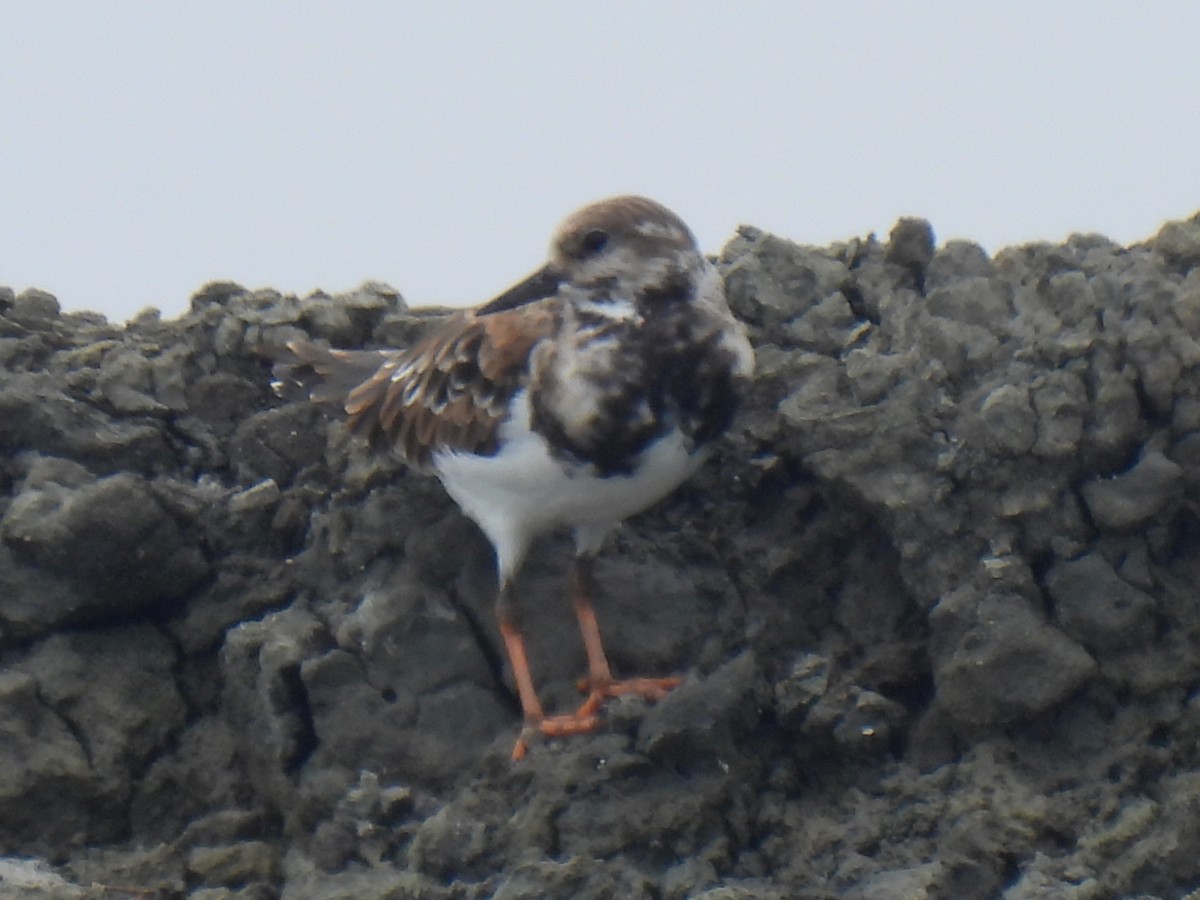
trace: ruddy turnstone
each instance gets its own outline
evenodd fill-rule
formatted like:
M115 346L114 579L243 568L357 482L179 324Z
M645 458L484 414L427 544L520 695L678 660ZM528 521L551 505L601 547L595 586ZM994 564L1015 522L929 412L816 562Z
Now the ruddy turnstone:
M744 330L729 311L720 274L698 249L691 230L673 212L644 197L620 196L589 205L570 216L554 233L548 264L489 302L456 315L408 350L344 351L313 342L289 342L290 358L276 365L276 390L341 406L351 430L420 469L437 475L452 498L485 533L495 549L499 579L495 609L526 724L513 750L514 760L524 757L528 733L561 736L594 730L603 700L626 693L656 700L681 681L677 677L618 680L612 675L593 608L593 561L607 535L620 521L662 499L695 472L733 417L738 382L752 375L754 356ZM533 538L563 526L573 527L577 549L569 587L587 658L586 699L572 714L547 716L536 692L514 603L514 581Z

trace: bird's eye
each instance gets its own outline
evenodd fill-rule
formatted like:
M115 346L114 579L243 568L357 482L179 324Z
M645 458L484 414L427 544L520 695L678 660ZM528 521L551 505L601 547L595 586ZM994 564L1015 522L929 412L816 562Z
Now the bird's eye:
M587 256L594 255L602 251L607 245L609 238L608 233L600 229L593 229L588 231L581 237L580 244L582 255Z

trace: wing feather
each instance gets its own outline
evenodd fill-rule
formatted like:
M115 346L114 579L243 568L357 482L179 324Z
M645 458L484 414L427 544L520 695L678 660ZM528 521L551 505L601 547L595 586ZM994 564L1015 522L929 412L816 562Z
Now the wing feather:
M428 468L433 451L446 449L486 455L496 452L497 431L507 412L508 401L528 380L528 358L535 344L555 331L560 315L558 302L550 300L484 315L466 313L456 317L406 351L393 352L388 361L350 391L343 402L350 430L367 437L374 445L389 448L417 467Z

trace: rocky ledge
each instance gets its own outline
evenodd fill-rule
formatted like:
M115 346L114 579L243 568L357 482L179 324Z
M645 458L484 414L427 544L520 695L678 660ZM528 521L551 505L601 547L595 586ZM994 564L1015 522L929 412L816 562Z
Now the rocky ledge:
M1183 897L1200 886L1200 215L1129 248L1090 234L988 254L966 241L937 246L927 222L902 220L889 237L814 249L743 227L720 255L733 307L752 330L761 368L743 413L711 463L676 496L625 525L598 565L601 623L619 672L686 675L685 683L661 703L613 702L598 734L539 744L517 765L508 756L520 720L491 614L490 548L432 481L368 454L316 408L278 402L269 392L269 350L302 333L344 346L405 345L438 313L408 310L396 291L371 283L347 295L298 298L213 283L174 321L147 312L120 328L93 314L64 314L45 292L0 293L0 893L13 898L600 898ZM560 538L535 553L521 584L536 678L550 706L569 707L583 659L563 584L569 544Z

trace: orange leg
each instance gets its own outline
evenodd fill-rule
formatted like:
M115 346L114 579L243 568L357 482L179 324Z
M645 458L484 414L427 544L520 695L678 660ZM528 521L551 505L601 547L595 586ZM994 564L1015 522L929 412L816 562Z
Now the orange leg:
M570 714L554 716L546 716L535 689L533 682L523 638L512 617L511 605L506 588L502 588L497 604L499 627L513 671L526 729L536 729L546 736L555 737L584 733L595 729L600 722L595 710L580 710ZM514 746L511 757L515 760L522 760L528 751L524 731Z
M591 597L593 592L592 557L578 557L572 570L571 585L572 601L581 632L588 663L588 676L580 682L580 689L588 692L588 696L575 715L595 715L604 699L631 694L652 701L661 699L683 681L680 677L637 678L618 681L613 678L603 645Z
M605 652L592 602L592 558L581 557L576 560L571 577L572 602L579 623L588 663L588 675L580 682L580 689L587 692L586 700L571 714L546 716L534 686L523 638L515 622L507 585L502 587L496 605L500 630L512 668L526 726L511 752L516 762L524 758L528 748L526 736L533 729L550 738L592 732L599 724L599 710L606 699L624 695L635 695L650 701L659 700L683 681L680 677L614 679Z

